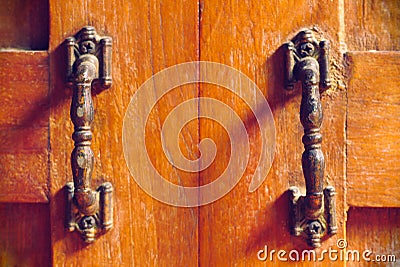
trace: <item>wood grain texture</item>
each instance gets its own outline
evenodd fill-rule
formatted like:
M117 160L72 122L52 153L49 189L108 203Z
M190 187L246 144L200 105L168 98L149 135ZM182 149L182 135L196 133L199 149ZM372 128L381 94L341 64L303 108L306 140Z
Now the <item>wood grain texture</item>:
M0 180L0 202L48 202L49 184L48 147L48 137L49 103L48 92L49 88L48 69L48 52L13 52L0 52L0 97L2 101L2 107L0 111L0 172L2 176Z
M273 165L265 181L257 191L250 193L248 187L256 166L261 144L260 133L254 118L249 109L238 97L223 89L215 86L201 85L200 95L219 99L234 109L245 123L251 144L250 160L245 173L236 187L224 197L216 202L200 208L200 229L199 233L200 251L200 261L202 266L282 266L293 264L289 262L273 261L260 262L257 258L257 252L266 245L271 250L308 249L303 240L289 235L288 198L286 191L291 186L295 185L304 189L304 180L301 167L301 156L304 149L301 141L303 130L299 118L301 93L299 84L292 93L284 90L284 58L280 46L291 39L301 28L314 26L332 42L334 64L340 65L340 56L336 50L339 45L338 32L340 28L338 16L340 11L338 1L296 1L296 5L289 1L238 1L228 2L215 0L201 2L201 20L200 43L201 59L223 63L240 70L254 81L267 98L274 115L276 131L276 151ZM322 149L326 160L325 185L334 185L338 192L337 209L339 234L322 242L324 249L335 244L337 238L344 238L344 169L345 149L344 134L346 103L345 92L337 87L338 79L334 77L334 87L322 96L323 111L325 115L321 131L323 136ZM211 137L217 145L218 154L212 165L200 174L201 184L216 179L228 164L230 144L227 134L220 130L216 123L200 119L200 138ZM309 266L310 262L298 262L296 266ZM206 107L200 106L200 114L206 111ZM342 266L344 262L335 262L336 266ZM243 164L243 162L236 162L232 164Z
M147 195L134 181L126 165L123 154L122 133L123 118L130 100L140 85L158 71L175 64L198 59L198 7L196 1L177 2L123 1L108 0L102 1L50 1L51 20L50 25L50 47L52 71L51 84L52 103L50 128L51 152L51 192L53 199L51 203L53 264L57 266L77 266L83 262L89 266L196 266L198 261L198 222L197 208L177 208L162 203ZM93 133L92 149L95 155L95 160L92 186L96 187L104 181L109 181L114 185L115 203L114 228L91 245L86 246L75 233L71 234L64 231L65 205L63 188L66 182L72 180L69 155L73 147L71 136L73 130L69 115L71 92L64 87L65 59L62 43L65 38L73 35L85 25L93 25L100 35L110 35L113 39L113 86L108 90L94 96L95 117L92 129ZM198 185L198 174L184 173L173 168L163 155L163 151L159 139L161 126L165 117L174 106L187 99L198 95L197 85L181 87L167 95L155 106L147 124L148 136L148 153L156 168L166 179L178 183ZM196 143L189 140L198 140L198 124L194 123L186 126L180 138L180 143L186 150L186 154L196 153ZM154 179L146 172L151 166L143 166L144 174L149 179ZM140 116L144 116L143 112L138 111Z
M350 52L348 56L351 70L348 94L347 140L348 154L347 177L347 188L348 192L347 201L350 206L367 207L400 207L399 189L400 159L400 79L399 75L400 69L400 53L394 52Z
M381 51L388 50L400 50L400 2L396 0L364 0L362 1L344 1L345 17L346 43L349 51L355 50L353 51L377 50Z
M346 266L352 267L359 266L398 266L398 262L400 257L400 229L399 225L400 219L400 210L392 208L353 208L349 208L347 226L347 251L353 251L358 250L360 253L360 261L354 261L350 257ZM366 250L373 252L368 257L370 262L363 260L362 253ZM394 254L396 260L394 263L392 256Z
M256 253L267 245L269 250L308 249L303 240L289 235L288 198L286 191L292 184L305 189L301 163L303 129L299 121L300 85L296 85L294 91L287 93L283 87L284 60L281 45L293 37L302 27L312 27L318 37L325 37L332 42L332 70L333 87L322 94L324 118L321 130L323 136L322 149L326 160L325 185L334 185L338 191L337 204L338 235L324 240L322 249L335 248L337 239L346 238L352 250L370 248L379 253L398 253L398 209L350 209L346 230L346 211L349 206L398 207L398 130L398 115L399 53L349 53L349 89L344 91L342 55L338 50L346 39L352 50L398 49L398 4L393 1L296 1L171 1L126 1L106 0L62 1L50 0L50 69L47 52L0 52L0 94L4 108L0 108L0 162L1 184L0 202L50 202L49 206L41 204L0 204L0 265L57 266L242 266L310 266L310 262L285 263L280 260L260 262ZM165 155L161 143L161 129L169 113L184 100L199 96L220 100L235 110L245 125L250 141L250 161L238 185L221 200L199 208L177 208L161 203L145 193L134 181L123 158L122 123L130 100L141 84L157 72L175 64L199 59L223 63L240 70L256 83L267 99L273 112L276 130L276 151L274 163L265 181L257 191L250 193L248 188L256 168L261 145L260 129L248 107L239 97L216 85L187 85L176 88L154 105L146 126L146 142L148 155L154 166L167 181L186 186L203 185L217 179L227 166L231 155L229 136L221 125L209 119L197 118L183 127L179 137L179 146L185 156L193 160L200 156L197 146L200 140L211 137L217 146L217 157L207 169L199 173L188 173L173 167ZM113 87L99 94L94 93L93 149L95 156L93 188L106 181L112 182L115 189L114 228L91 245L85 245L76 233L67 233L64 228L65 210L65 183L72 180L70 161L73 127L69 115L71 90L65 88L65 51L61 44L65 38L73 35L85 25L93 25L99 34L113 37ZM199 105L199 115L220 112L210 107ZM315 266L344 266L344 261L315 263ZM143 166L143 175L150 179L149 166ZM376 12L376 24L371 18ZM137 116L146 115L140 109ZM245 164L240 160L231 164Z
M0 203L0 266L41 267L51 266L51 254L50 231L49 225L50 221L48 204L31 204L9 203Z

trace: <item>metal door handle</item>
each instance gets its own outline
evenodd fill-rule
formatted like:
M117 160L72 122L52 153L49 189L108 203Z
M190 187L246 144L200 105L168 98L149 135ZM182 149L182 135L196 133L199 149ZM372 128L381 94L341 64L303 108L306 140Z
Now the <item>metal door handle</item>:
M289 189L291 194L290 203L291 208L290 211L292 221L291 228L292 234L296 236L304 235L310 246L317 247L321 247L321 238L326 234L335 234L337 231L335 211L335 189L330 185L323 190L323 185L325 162L321 148L322 138L320 131L323 117L319 86L326 88L330 87L329 70L329 41L323 40L318 43L311 30L303 30L290 42L286 44L286 89L292 89L295 81L301 81L302 85L302 97L300 111L300 120L304 129L304 134L302 140L305 150L302 156L302 166L306 184L306 196L301 196L298 188L294 186Z
M91 93L92 87L102 90L107 89L112 85L111 73L111 49L112 41L110 37L99 37L93 27L87 26L82 29L75 37L70 37L66 39L67 54L67 81L69 86L72 87L73 93L70 112L70 116L74 126L74 131L72 137L75 147L71 154L71 165L73 177L73 182L67 183L67 228L70 232L77 230L85 241L89 243L93 242L98 235L112 228L113 222L113 199L112 195L113 189L112 184L108 182L103 183L97 190L92 190L91 185L92 173L94 161L94 154L90 147L92 138L91 125L94 118L94 110Z

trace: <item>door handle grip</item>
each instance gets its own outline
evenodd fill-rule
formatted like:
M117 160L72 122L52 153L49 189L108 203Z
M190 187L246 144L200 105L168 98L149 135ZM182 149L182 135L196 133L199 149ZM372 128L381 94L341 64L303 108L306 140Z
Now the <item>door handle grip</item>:
M87 244L93 242L97 236L112 228L113 222L113 188L111 182L105 182L96 190L91 190L91 184L94 159L94 155L91 149L92 131L91 126L94 119L94 110L91 91L93 87L99 90L107 89L112 85L111 72L111 48L112 42L110 37L99 37L93 27L88 26L83 28L76 36L67 38L65 43L67 48L67 82L73 91L71 104L70 115L74 128L72 136L74 143L74 148L71 154L71 163L73 182L67 183L67 219L66 226L69 231L78 231Z
M320 96L320 87L323 89L330 87L329 70L329 42L325 40L317 42L311 30L303 30L297 34L295 38L290 42L286 44L286 89L292 89L295 82L300 81L302 85L302 96L300 110L300 120L304 130L304 134L302 140L305 149L302 156L302 165L306 186L306 196L301 196L298 188L294 186L290 187L290 212L292 221L291 228L292 234L296 236L305 235L310 246L315 247L321 247L321 238L326 234L335 234L337 231L335 209L335 189L330 185L323 190L323 186L325 162L324 156L321 149L322 137L320 130L323 118L322 106Z

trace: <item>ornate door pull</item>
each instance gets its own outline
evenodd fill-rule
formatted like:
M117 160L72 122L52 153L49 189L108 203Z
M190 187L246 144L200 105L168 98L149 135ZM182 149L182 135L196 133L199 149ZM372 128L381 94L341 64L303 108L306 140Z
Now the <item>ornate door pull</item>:
M335 189L330 185L323 190L324 169L325 167L324 157L321 149L322 137L320 130L323 117L319 86L326 88L330 87L329 70L329 42L325 40L317 42L311 30L303 30L290 42L286 44L286 89L293 89L293 86L296 81L301 81L302 85L302 97L300 111L300 120L304 129L304 134L302 140L305 150L302 156L302 166L306 184L306 196L301 196L298 187L292 186L289 190L291 194L290 200L291 230L292 234L296 236L304 235L307 240L309 245L313 247L321 247L321 237L327 234L335 234L337 230L335 214Z
M112 228L113 224L113 188L111 183L105 182L96 190L91 190L91 183L94 159L93 152L90 147L92 138L91 125L94 118L94 111L91 93L92 86L101 89L107 89L112 85L111 72L111 51L112 41L110 37L99 37L93 27L87 26L82 29L75 37L70 37L66 39L67 54L67 81L69 86L73 88L73 93L70 112L70 116L74 126L74 131L72 137L75 147L71 154L71 163L73 178L73 182L67 183L67 222L66 226L69 231L77 230L81 235L85 242L89 243L93 242L98 235Z

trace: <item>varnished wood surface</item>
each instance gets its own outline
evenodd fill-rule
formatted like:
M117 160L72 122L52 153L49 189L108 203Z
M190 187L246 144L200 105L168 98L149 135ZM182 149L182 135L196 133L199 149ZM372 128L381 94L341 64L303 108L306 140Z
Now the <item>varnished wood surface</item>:
M347 238L350 248L359 249L370 248L383 253L398 253L398 211L384 207L398 206L395 188L398 156L396 133L396 116L387 117L393 110L397 112L395 98L385 99L397 95L398 54L349 53L351 65L343 65L341 53L346 46L351 50L396 50L398 43L397 11L395 1L382 1L376 7L376 1L295 1L228 2L220 1L151 2L145 1L51 1L50 6L50 92L48 88L47 52L14 52L0 53L1 94L6 103L0 111L0 146L1 202L45 202L51 200L50 207L43 205L0 204L1 225L5 225L0 234L0 263L34 266L82 266L265 266L284 266L283 261L263 262L257 261L257 252L267 244L269 250L307 249L302 240L289 236L287 188L292 185L304 187L301 163L303 129L299 121L300 85L292 92L285 92L283 85L283 55L279 47L303 27L311 27L332 42L332 69L333 87L321 95L324 113L322 149L326 158L325 184L334 185L338 191L337 206L339 229L338 235L323 241L323 249L335 248L338 238ZM157 170L168 180L188 186L205 184L217 178L228 164L230 154L228 137L222 126L207 119L194 120L184 127L180 139L180 148L189 159L196 159L199 155L197 144L199 140L209 137L215 141L218 151L217 158L207 170L199 173L187 173L174 168L168 163L161 146L160 130L167 115L179 103L199 95L219 99L236 110L244 122L250 135L251 153L247 169L239 183L228 195L213 204L198 208L174 208L151 198L134 182L126 166L122 150L122 123L129 101L141 84L155 73L169 66L199 59L223 63L238 69L253 79L268 100L273 112L277 131L275 160L267 179L255 193L249 193L248 188L260 151L260 132L249 109L237 96L215 85L188 85L177 88L155 106L146 128L148 154ZM88 247L75 234L66 233L63 226L65 215L64 184L72 179L69 157L73 147L71 136L73 129L69 116L71 93L64 85L65 57L62 43L65 38L74 35L83 25L94 25L99 34L113 36L113 88L94 96L95 116L93 127L94 136L92 148L96 157L92 184L94 189L104 181L111 181L115 188L115 228ZM381 122L365 119L364 114L375 115L369 107L371 102L363 101L363 115L357 106L365 95L366 99L374 99L390 125L381 140L381 147L363 139L376 140L375 131L367 131L360 137L366 120L373 129L381 129ZM349 206L378 206L382 209L350 209L346 230L346 210ZM379 154L383 146L392 148L378 160L367 159L372 155ZM317 266L345 266L343 261L313 264ZM382 168L357 170L361 166L377 164ZM310 266L311 262L296 262L288 265ZM371 66L382 74L376 81ZM205 106L199 106L199 114L209 112ZM357 176L358 172L371 178L364 180ZM388 160L389 165L379 165L382 158ZM381 175L390 178L378 184ZM20 216L18 224L13 224L16 215ZM345 75L348 79L348 96L346 90ZM351 108L358 117L352 120ZM357 22L363 13L363 24ZM351 157L346 161L346 149Z
M201 85L200 96L219 99L230 106L240 115L248 130L251 147L250 160L245 173L236 187L226 196L214 203L200 208L199 235L201 265L208 266L283 266L294 264L276 260L263 262L257 260L257 252L266 245L271 250L308 249L303 240L289 235L288 198L286 191L291 186L305 187L301 166L301 156L304 149L301 141L303 130L299 117L301 94L300 84L291 93L284 90L284 58L279 46L291 39L303 27L317 25L320 31L325 33L327 38L338 47L337 31L340 22L337 15L340 11L337 1L328 1L323 4L319 1L297 1L295 7L286 1L260 1L254 2L238 1L230 3L216 0L202 2L200 41L201 59L223 63L238 69L251 78L265 95L273 112L276 130L276 151L273 165L265 181L257 191L250 193L248 187L256 166L261 144L260 133L254 118L247 106L227 90L211 85ZM326 159L325 185L334 185L338 191L337 210L339 231L337 235L323 242L323 249L334 245L338 238L344 238L344 166L345 146L344 137L346 96L343 89L339 89L336 78L332 89L322 96L323 111L325 115L322 128L323 141L322 149ZM201 183L206 183L218 177L227 165L230 146L229 138L216 124L209 121L200 120L200 138L211 137L218 145L218 155L212 166L200 174ZM332 52L334 60L340 65L340 57L334 47ZM298 262L295 266L310 266L310 262ZM207 111L205 107L200 106L200 114ZM344 262L336 262L331 265L342 266Z
M42 267L51 266L51 253L50 230L49 226L50 222L49 209L49 204L38 204L4 203L0 203L0 262L0 266L37 267Z
M48 149L49 144L48 121L49 117L48 78L48 52L8 52L0 52L0 97L2 104L0 111L0 171L1 175L0 184L0 202L48 202L49 188Z
M399 104L400 98L400 52L352 52L348 54L350 69L350 78L348 96L347 141L348 154L347 175L347 201L350 206L367 207L400 207L400 187L399 183L400 167L400 115L400 108Z
M17 49L40 50L47 50L48 46L49 32L48 0L1 0L0 3L1 8L0 11L0 49Z
M345 24L346 44L349 51L366 51L370 50L387 51L391 51L400 50L400 33L399 29L400 21L400 2L396 0L381 0L379 1L369 0L363 1L344 1L344 5L345 13L344 18Z
M125 1L110 1L50 1L51 19L50 23L51 89L52 105L50 126L51 158L51 192L53 199L51 206L52 257L54 266L78 266L83 263L88 266L196 266L198 262L198 208L177 208L162 203L147 195L134 181L129 172L124 159L122 141L122 128L124 115L131 98L141 84L157 72L169 66L187 61L198 60L198 7L196 1L175 2ZM71 92L64 87L64 52L60 46L66 37L73 35L85 25L94 25L99 35L110 35L113 39L113 86L108 90L94 96L95 116L92 129L93 133L92 149L95 155L95 160L92 184L95 189L104 181L110 181L114 185L115 201L114 228L88 247L81 241L79 235L67 233L63 227L65 212L65 205L63 188L66 182L72 180L69 155L73 147L71 136L73 131L69 116ZM198 174L179 173L164 158L159 136L162 123L166 116L173 107L186 99L195 97L198 93L197 85L180 88L168 95L155 108L148 122L148 128L150 139L148 143L149 154L157 170L164 176L179 184L178 177L188 185L197 185ZM188 126L182 134L180 142L189 144L187 147L188 153L197 153L191 149L196 147L198 137L198 127L195 123ZM143 168L146 176L148 166Z
M400 209L378 208L350 208L348 212L347 231L347 251L358 251L360 254L360 261L354 260L350 257L347 266L353 267L376 266L397 266L400 256L400 230L399 226L400 218ZM371 251L371 255L368 255L369 262L362 259L362 253L366 250ZM394 263L392 256L395 256L396 261Z
M398 74L398 57L400 31L399 26L399 2L389 0L377 1L370 0L366 1L344 1L346 13L345 17L346 45L349 50L348 79L348 103L347 124L348 128L347 139L347 202L349 206L346 234L347 238L348 249L363 251L370 248L374 254L396 255L398 261L400 252L397 244L399 239L399 218L398 214L399 196L398 190L399 172L399 163L398 144L399 140L398 113L398 96L400 88ZM376 262L348 262L346 266L377 266ZM378 50L393 50L390 52L351 52L351 50L359 51ZM396 263L380 263L380 266L396 266ZM361 207L380 207L378 208L353 208L350 206Z

